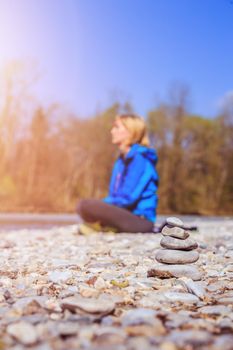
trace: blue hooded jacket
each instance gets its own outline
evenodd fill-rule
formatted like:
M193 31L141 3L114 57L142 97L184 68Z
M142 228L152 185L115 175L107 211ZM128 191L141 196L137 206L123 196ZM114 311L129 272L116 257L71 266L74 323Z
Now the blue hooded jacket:
M143 217L148 220L154 222L156 218L156 211L158 199L156 193L158 186L158 175L155 167L158 158L155 150L135 143L125 157L121 155L116 161L113 168L108 197L104 198L104 202L123 208L130 210L135 215Z

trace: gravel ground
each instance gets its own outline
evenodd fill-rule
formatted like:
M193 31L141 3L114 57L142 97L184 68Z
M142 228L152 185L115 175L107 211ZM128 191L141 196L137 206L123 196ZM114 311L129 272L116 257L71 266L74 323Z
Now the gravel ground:
M200 230L189 235L198 243L199 261L189 265L198 269L201 278L193 278L192 273L177 277L160 278L152 273L159 266L168 266L158 263L155 259L156 252L160 247L161 234L92 234L88 236L77 235L79 226L75 225L45 230L20 230L1 233L0 247L1 251L0 286L0 349L35 349L39 350L62 349L101 349L111 350L138 349L182 350L180 349L227 350L233 349L233 220L217 220L210 222L201 219L195 221Z

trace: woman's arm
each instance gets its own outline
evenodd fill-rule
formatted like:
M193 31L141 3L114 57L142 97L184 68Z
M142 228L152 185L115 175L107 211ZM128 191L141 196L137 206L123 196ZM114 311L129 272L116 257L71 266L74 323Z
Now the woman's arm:
M104 199L105 202L111 204L124 208L130 207L131 206L140 199L140 197L149 181L154 177L154 180L156 180L156 174L155 170L149 160L142 155L138 153L129 164L127 168L127 172L125 176L124 180L117 192L112 194Z

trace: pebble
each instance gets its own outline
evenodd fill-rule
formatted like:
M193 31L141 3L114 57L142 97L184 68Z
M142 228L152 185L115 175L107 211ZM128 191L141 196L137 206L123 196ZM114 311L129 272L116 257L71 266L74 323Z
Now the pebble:
M226 252L225 255L226 258L229 258L233 260L233 250L230 250Z
M48 280L54 283L63 283L65 282L72 277L72 272L68 270L69 271L55 271L49 272L48 276Z
M106 284L103 278L102 277L98 277L95 282L94 284L94 288L97 288L95 289L100 290L106 288Z
M23 321L17 323L11 324L7 327L7 333L13 337L17 340L24 345L31 345L35 343L38 339L38 336L35 327L28 323Z
M111 350L111 346L117 346L117 348L126 341L127 336L125 332L125 331L112 327L105 327L94 332L94 345L96 345L100 348L108 346L106 347Z
M204 242L198 242L198 247L202 249L205 249L209 246Z
M222 297L218 299L218 303L220 304L227 305L233 305L233 296L224 296L226 297Z
M166 264L188 264L196 262L199 258L199 253L196 251L184 251L172 250L168 250L162 249L164 250L158 250L155 256L155 258L158 262Z
M227 287L228 284L226 280L216 280L218 281L213 280L215 281L210 281L206 288L207 288L207 291L214 293L214 292L218 292L223 293Z
M183 277L178 280L186 287L188 292L192 293L202 300L207 296L207 295L204 283L202 282L194 282L191 278L185 277Z
M158 297L158 293L151 292L145 296L141 297L140 299L135 302L136 306L142 308L150 308L154 310L155 309L157 310L161 308L161 302Z
M77 312L80 311L93 314L100 314L105 315L109 314L113 312L115 308L115 303L109 299L101 298L102 297L96 298L85 298L78 296L74 296L76 297L71 297L63 299L61 303L62 308Z
M63 336L69 336L76 335L78 332L79 328L77 324L73 322L63 322L58 324L58 333Z
M229 264L231 265L226 266L225 271L228 272L233 272L233 264Z
M216 340L214 345L215 345L214 349L220 350L224 349L225 350L232 350L233 338L232 332L231 334L221 335L223 336L218 336Z
M160 345L159 350L178 350L178 348L173 342L169 341L165 341Z
M198 347L205 346L203 345L208 345L213 342L213 337L207 331L203 330L184 330L182 331L173 331L171 335L169 337L170 340L176 343L179 347L183 348L184 347L191 346L198 349Z
M82 297L89 298L94 297L98 297L100 293L99 290L98 290L94 288L82 285L80 285L79 288L79 292Z
M125 330L129 336L134 337L153 337L157 336L165 335L166 331L164 327L163 326L161 321L157 320L154 325L147 325L143 324L139 325L131 326L126 327ZM156 324L158 321L159 325Z
M165 291L164 296L168 301L175 303L178 302L187 304L188 303L189 303L195 304L199 302L199 298L196 296L192 294L188 293L169 292L166 292Z
M149 324L153 325L155 322L155 318L156 314L155 310L148 309L142 308L138 308L136 309L130 310L123 313L123 315L121 319L121 322L123 326L135 325L142 324Z
M210 315L226 315L232 311L232 308L222 305L217 305L211 306L213 305L208 305L203 307L198 310L201 314Z

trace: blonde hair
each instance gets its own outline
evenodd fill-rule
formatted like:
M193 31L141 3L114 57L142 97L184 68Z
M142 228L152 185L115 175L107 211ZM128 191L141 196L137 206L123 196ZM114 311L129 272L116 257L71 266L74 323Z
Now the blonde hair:
M119 119L131 134L129 140L127 140L128 145L131 145L137 143L143 146L149 147L149 139L147 134L147 130L145 122L143 118L135 114L121 114L116 117L116 119Z

